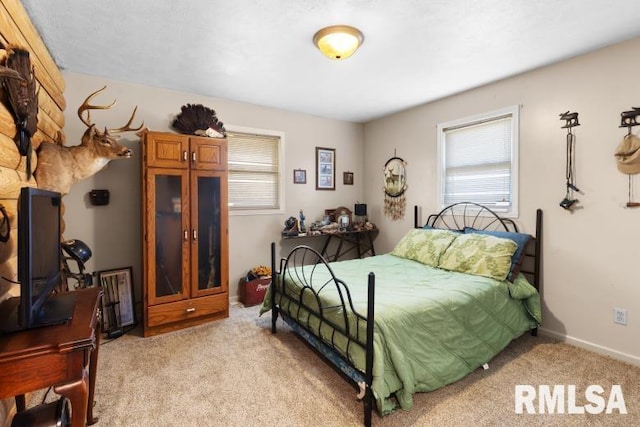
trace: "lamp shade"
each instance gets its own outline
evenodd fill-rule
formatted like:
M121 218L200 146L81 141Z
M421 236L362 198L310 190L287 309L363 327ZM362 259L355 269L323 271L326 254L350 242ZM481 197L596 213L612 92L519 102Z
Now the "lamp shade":
M363 34L357 29L353 27L344 25L333 25L320 30L313 36L313 41L317 48L327 57L331 59L341 60L349 57L357 50L364 40Z

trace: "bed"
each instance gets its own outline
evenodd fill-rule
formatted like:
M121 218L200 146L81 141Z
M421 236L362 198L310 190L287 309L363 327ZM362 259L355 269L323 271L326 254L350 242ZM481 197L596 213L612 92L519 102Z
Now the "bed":
M414 209L414 229L408 231L391 252L366 258L328 263L315 249L304 245L296 247L276 265L275 243L271 244L273 279L260 312L272 311L271 330L275 333L279 315L295 333L354 385L364 405L364 424L369 426L374 405L382 417L399 408L407 410L413 406L413 393L431 391L457 381L487 363L514 339L528 331L535 335L541 321L540 298L538 291L540 276L542 211L537 209L535 235L521 233L513 220L500 217L488 208L472 203L456 203L430 216L425 225L418 224L419 208Z

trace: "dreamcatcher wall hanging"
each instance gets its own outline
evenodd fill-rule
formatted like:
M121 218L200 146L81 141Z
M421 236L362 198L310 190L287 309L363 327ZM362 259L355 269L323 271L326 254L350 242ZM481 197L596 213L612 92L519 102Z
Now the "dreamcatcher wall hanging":
M406 203L405 192L407 187L406 180L406 163L403 159L396 157L394 152L394 156L385 163L384 170L384 191L385 195L384 208L384 213L392 219L397 220L404 217Z

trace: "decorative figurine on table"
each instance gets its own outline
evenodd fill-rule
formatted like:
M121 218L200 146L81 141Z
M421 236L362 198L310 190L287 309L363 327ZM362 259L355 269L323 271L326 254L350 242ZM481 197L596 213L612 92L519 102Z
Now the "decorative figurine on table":
M304 221L305 221L305 217L301 208L299 211L299 220L298 231L301 233L305 233L306 231L306 227Z
M283 236L293 237L297 236L299 234L298 231L298 226L299 222L296 218L291 216L285 221L284 226L285 226L282 232Z
M338 217L339 231L343 232L348 230L350 226L350 218L348 214L344 211L345 210L341 211L341 215Z

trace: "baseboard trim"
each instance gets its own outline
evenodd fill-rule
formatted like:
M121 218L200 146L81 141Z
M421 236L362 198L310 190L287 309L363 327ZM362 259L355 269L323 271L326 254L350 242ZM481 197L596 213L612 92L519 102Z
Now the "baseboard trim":
M621 352L610 348L595 344L591 342L583 340L556 332L545 328L539 327L538 330L541 335L545 335L576 346L604 355L638 366L640 366L640 357Z

